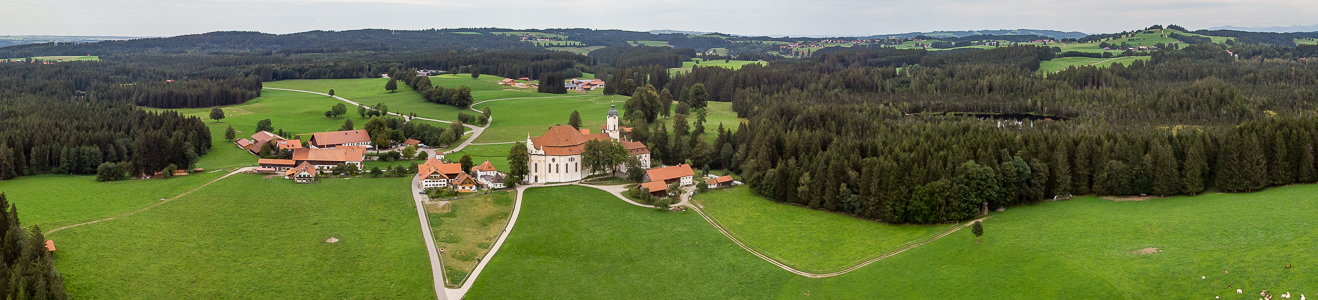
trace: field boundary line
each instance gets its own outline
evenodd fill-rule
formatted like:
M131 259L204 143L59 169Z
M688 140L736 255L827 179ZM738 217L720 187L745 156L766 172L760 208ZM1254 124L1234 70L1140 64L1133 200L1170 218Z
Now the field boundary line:
M188 195L200 189L226 178L244 171L254 169L254 167L244 167L212 180L200 186L194 188L188 191L173 197L161 201L140 209L119 215L97 220L65 226L53 229L42 234L44 235L50 235L61 230L113 220L118 218L127 217L150 209L164 204Z

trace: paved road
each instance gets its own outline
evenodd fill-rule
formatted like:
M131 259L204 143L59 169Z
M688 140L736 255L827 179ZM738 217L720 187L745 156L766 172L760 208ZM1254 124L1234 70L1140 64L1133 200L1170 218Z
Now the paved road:
M419 193L423 190L420 180L414 176L411 185L412 195L413 195L423 235L429 256L437 299L441 300L445 300L449 299L445 288L442 262L439 257L430 228L427 214L423 204L429 198L425 195ZM452 299L461 299L460 294L459 297Z

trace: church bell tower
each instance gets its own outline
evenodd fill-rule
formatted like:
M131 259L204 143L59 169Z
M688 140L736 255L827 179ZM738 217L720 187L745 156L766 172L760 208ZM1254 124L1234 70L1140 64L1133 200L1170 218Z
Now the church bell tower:
M618 140L620 139L619 121L617 109L612 105L607 115L605 132L609 135L611 139Z

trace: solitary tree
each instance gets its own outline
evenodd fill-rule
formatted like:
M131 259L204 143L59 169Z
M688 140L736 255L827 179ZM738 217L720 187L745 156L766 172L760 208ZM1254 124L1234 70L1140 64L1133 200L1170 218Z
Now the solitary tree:
M367 114L367 108L364 106L359 106L358 109L358 113L361 118L365 118Z
M698 83L692 86L688 100L692 108L702 108L706 107L708 101L710 96L705 87L702 83Z
M972 232L976 237L976 243L980 242L979 241L979 237L983 235L984 231L983 226L981 221L975 221L972 226Z
M225 135L226 140L231 141L235 140L236 136L236 132L234 128L232 126L228 126L226 130Z
M395 92L398 88L397 83L397 79L395 78L390 78L390 79L386 84L385 89L390 92Z
M473 68L470 68L471 76L473 78L478 78L480 75L481 74L479 69L475 67L471 67Z
M333 96L335 95L335 91L332 89L330 89L328 93L328 95L332 97Z
M402 152L402 158L411 160L416 154L418 150L416 146L410 145L406 147L405 147Z
M209 117L213 120L217 122L220 120L225 118L225 114L221 108L215 107L217 108L212 108Z
M347 119L343 125L339 130L342 131L354 130L355 125L351 119Z
M568 123L574 128L579 130L582 126L581 122L582 123L579 112L575 110L571 113Z

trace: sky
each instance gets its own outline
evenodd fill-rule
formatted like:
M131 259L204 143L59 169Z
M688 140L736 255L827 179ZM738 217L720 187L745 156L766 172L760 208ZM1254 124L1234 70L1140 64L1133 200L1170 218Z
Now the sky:
M547 0L534 1L512 0L173 0L4 0L4 17L0 19L0 35L161 36L170 36L218 31L255 31L280 34L317 30L346 30L367 28L406 29L490 27L522 29L565 28L619 29L641 31L664 29L715 32L745 35L852 36L946 30L1035 29L1107 33L1138 29L1157 24L1176 24L1193 30L1223 26L1258 27L1318 24L1318 2L1311 0L1112 0L1096 1L1044 0L805 0Z

